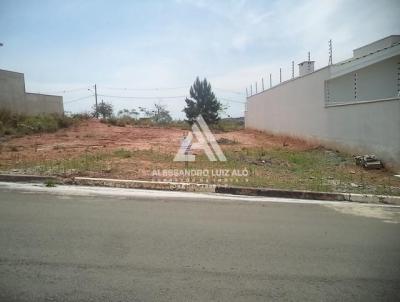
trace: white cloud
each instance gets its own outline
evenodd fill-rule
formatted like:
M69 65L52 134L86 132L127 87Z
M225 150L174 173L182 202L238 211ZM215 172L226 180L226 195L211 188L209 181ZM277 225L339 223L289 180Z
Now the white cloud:
M27 87L32 90L53 91L82 86L96 82L100 86L146 88L190 85L197 75L209 78L213 86L230 90L244 92L246 87L264 77L266 85L271 72L275 84L279 79L279 67L283 68L283 80L291 76L291 60L297 63L305 59L309 50L318 68L328 63L328 40L332 38L334 47L334 62L350 57L353 49L390 34L399 34L400 22L398 16L400 5L398 0L367 1L361 2L350 0L309 0L298 2L293 0L265 1L245 1L177 0L164 5L169 11L159 16L160 20L153 16L154 10L150 10L152 2L142 4L152 14L140 20L145 23L131 24L127 21L126 26L131 28L115 27L115 36L109 32L103 37L107 42L91 40L82 33L78 36L84 39L77 42L68 40L67 48L61 47L57 50L40 49L40 52L24 51L22 45L27 39L22 35L8 37L8 41L16 43L14 54L7 54L7 48L2 49L1 64L26 73L27 77ZM179 116L183 103L170 103L170 109ZM240 99L239 95L219 92L219 96ZM231 112L240 112L241 106L232 103ZM44 27L38 28L34 34L45 32ZM76 110L84 107L76 103ZM170 94L188 92L183 90ZM129 103L120 101L121 106ZM135 2L130 9L135 10ZM71 15L76 10L68 10ZM112 18L106 11L107 18Z

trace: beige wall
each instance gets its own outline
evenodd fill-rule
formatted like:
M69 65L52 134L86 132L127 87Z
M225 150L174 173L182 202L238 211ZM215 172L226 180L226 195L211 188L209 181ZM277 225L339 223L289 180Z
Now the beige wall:
M53 113L64 114L63 105L63 98L60 96L47 95L30 93L25 92L24 74L5 70L0 70L0 109L6 109L17 113L29 115L33 115Z
M325 144L348 150L354 150L361 153L374 153L390 164L400 167L400 98L371 102L348 103L344 105L325 105L325 83L330 77L330 67L326 67L308 75L288 81L248 98L245 116L245 122L246 128L253 128L279 134L288 135L321 141Z
M29 115L49 114L53 113L62 114L64 113L62 97L58 96L29 93L25 94L26 102L25 113Z
M25 110L23 108L25 101L25 89L24 76L22 73L0 70L0 107L14 112L21 113Z

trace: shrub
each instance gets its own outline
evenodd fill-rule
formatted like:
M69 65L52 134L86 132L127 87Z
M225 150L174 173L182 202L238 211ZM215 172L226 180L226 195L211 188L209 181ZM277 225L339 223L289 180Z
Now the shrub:
M34 133L47 132L54 132L61 128L65 128L70 126L76 121L74 118L62 115L52 114L32 116L27 116L20 114L11 113L10 111L6 110L0 110L0 135L21 135Z
M88 120L92 118L93 117L90 113L86 112L81 112L83 113L76 113L71 115L71 117L75 120Z
M32 132L34 133L39 132L54 132L60 128L58 122L58 121L54 116L46 115L39 115L41 116L36 116L28 117L22 124L21 122L21 126L28 128Z
M104 118L100 119L100 122L103 123L107 124L107 123L114 126L117 126L117 118L113 117L109 118Z
M48 187L56 187L56 182L54 180L50 179L49 179L45 181L45 186Z
M75 121L71 118L63 115L61 116L57 116L56 119L58 123L58 127L61 128L67 128L71 126L74 122Z
M235 131L239 130L244 129L244 121L240 119L231 118L227 118L225 119L221 119L217 124L213 125L211 125L211 128L217 130L224 132Z

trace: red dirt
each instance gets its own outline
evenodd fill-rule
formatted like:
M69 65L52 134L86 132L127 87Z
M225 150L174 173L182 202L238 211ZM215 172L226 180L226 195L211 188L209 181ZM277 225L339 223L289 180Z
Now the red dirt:
M127 150L140 150L151 149L165 153L175 153L179 147L180 141L183 136L188 131L175 128L137 127L128 126L124 127L111 126L95 120L82 122L67 129L60 130L55 133L36 134L12 139L0 145L2 152L0 152L0 161L15 160L15 158L22 158L25 160L41 157L48 159L55 159L76 156L86 151L90 152L95 151L108 151L123 148ZM222 137L237 142L233 145L223 145L222 148L259 147L269 148L281 146L285 146L290 149L302 150L311 148L315 146L301 140L270 135L258 131L250 130L240 130L231 132L214 134L217 140Z
M80 154L86 151L105 151L123 148L129 150L155 149L162 151L168 151L175 147L171 142L176 142L179 146L179 137L183 136L183 131L178 129L153 128L123 127L110 126L95 120L83 122L70 128L60 130L55 133L36 134L19 138L15 138L3 144L3 151L9 151L0 153L0 160L5 159L4 156L9 155L10 150L13 147L18 149L16 153L20 154L26 159L30 157L37 157L38 153L45 154L47 159L58 158L68 156L72 156Z
M253 130L242 130L238 131L234 131L225 133L219 133L215 134L216 140L222 137L237 142L240 147L262 147L267 149L272 148L281 147L285 147L292 150L307 150L318 147L318 144L310 142L304 140L291 137L282 136L278 136L259 131Z

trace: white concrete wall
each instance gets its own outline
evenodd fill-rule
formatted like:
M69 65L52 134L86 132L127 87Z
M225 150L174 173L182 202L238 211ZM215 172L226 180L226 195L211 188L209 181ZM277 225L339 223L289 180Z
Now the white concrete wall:
M320 141L326 145L333 146L340 149L350 149L362 153L374 153L393 166L400 166L400 98L385 101L349 103L342 105L333 105L326 107L325 102L325 83L330 77L330 67L326 67L308 75L288 81L248 98L245 116L245 127L271 132L277 134L287 135Z
M329 77L329 68L325 68L302 77L290 80L258 94L248 98L247 106L247 110L245 114L245 124L247 128L252 128L269 131L280 134L305 137L306 138L320 138L328 131L325 129L326 113L324 101L324 83Z
M334 142L339 145L347 147L355 151L364 152L371 152L384 159L395 164L396 166L400 166L400 98L390 100L370 102L361 102L343 105L330 106L326 108L327 116L326 126L327 131L326 135L323 139L329 142Z
M400 72L400 55L398 55L360 69L358 69L353 72L331 79L327 80L327 87L329 91L329 98L326 102L348 102L372 100L392 98L397 96L400 83L398 72Z
M30 93L25 92L24 74L5 70L0 70L0 109L5 109L16 113L29 115L48 114L53 113L62 114L64 113L63 104L63 98L60 96L47 95Z

